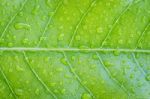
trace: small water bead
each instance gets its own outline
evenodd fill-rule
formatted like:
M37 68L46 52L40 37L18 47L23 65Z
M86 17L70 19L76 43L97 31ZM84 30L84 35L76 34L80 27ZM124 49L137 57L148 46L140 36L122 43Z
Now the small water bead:
M108 61L104 61L104 65L107 67L110 67L114 65Z
M64 69L60 67L55 70L58 72L62 72L63 70Z
M40 94L40 90L38 88L35 90L35 94L38 95Z
M29 24L23 23L16 23L14 26L16 30L23 29L30 30L31 26Z
M13 43L11 41L9 44L8 42L8 47L12 47L13 45Z
M81 99L92 99L91 95L87 93L83 93L81 97Z
M62 32L58 37L59 42L60 41L64 39L64 34Z
M30 41L26 38L21 42L24 44L28 44L29 42Z
M81 39L80 35L77 35L75 38L75 40L79 41Z
M24 69L19 66L16 66L16 70L19 71L24 71Z
M90 68L92 69L96 69L96 65L94 64L95 65L91 65Z
M21 16L23 16L23 12L19 12L19 16L23 17Z
M64 57L60 59L61 63L65 65L69 65L68 64L65 58Z
M34 15L38 13L40 7L41 6L37 5L33 8L32 13L33 15L34 13Z
M15 91L16 95L20 96L23 95L24 91L21 89L15 89Z
M43 41L47 39L47 37L40 37L40 40Z
M71 75L65 74L64 77L67 78L71 78Z
M52 6L52 0L45 0L47 6L51 8Z
M56 83L54 82L52 83L50 83L51 88L52 87L56 86Z
M60 92L56 89L54 89L54 93L58 93Z
M67 89L62 89L61 92L63 94L65 94L66 90Z
M68 5L69 3L69 1L68 0L64 0L63 3L64 5Z
M150 81L150 74L147 74L146 76L146 80L149 81Z
M75 56L71 56L71 60L74 61L75 61L76 57L75 59Z
M116 56L119 56L120 52L119 50L116 50L112 53Z

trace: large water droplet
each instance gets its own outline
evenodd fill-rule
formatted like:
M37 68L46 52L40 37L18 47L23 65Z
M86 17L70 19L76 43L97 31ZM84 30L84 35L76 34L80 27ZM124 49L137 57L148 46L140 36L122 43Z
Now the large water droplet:
M19 30L20 29L24 29L28 30L32 27L28 24L24 23L17 23L14 25L15 29Z

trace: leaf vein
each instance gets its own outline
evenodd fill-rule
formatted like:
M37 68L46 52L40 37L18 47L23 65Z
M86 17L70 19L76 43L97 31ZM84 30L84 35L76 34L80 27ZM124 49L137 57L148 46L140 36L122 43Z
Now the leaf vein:
M79 21L76 25L74 31L73 29L73 34L69 43L69 47L70 47L73 41L76 34L78 30L80 25L85 18L92 8L93 7L94 7L95 2L96 4L96 0L93 0L87 9L82 15Z
M112 32L116 25L119 21L122 16L127 12L131 5L132 5L133 1L130 3L129 3L121 13L121 14L117 16L117 17L112 25L111 29L109 31L106 35L103 41L102 42L100 47L102 48L103 47L105 42L108 38L109 36Z
M30 64L27 56L25 52L23 50L23 53L25 61L29 67L31 71L35 77L42 85L53 97L55 99L57 99L57 97L48 87L44 82L38 75L34 69L32 68Z
M22 11L28 0L25 0L22 6L19 10L18 12L17 10L17 13L13 15L9 22L8 22L1 35L0 39L2 39L6 32L11 23L15 20L16 16L18 15L20 11Z
M62 4L62 0L57 4L57 5L55 9L53 15L52 13L51 18L50 16L45 26L41 36L42 37L45 35L46 31L47 30L50 23L52 19L57 12L59 8ZM37 45L38 48L40 45L42 40L40 39Z
M5 80L5 81L9 88L15 99L17 99L17 97L12 86L11 86L9 82L10 82L8 78L6 76L1 67L0 66L0 71L2 75Z
M83 84L80 78L73 69L73 68L67 57L67 56L64 51L62 52L66 60L68 65L69 65L69 69L72 71L70 72L74 74L72 75L74 75L76 79L87 92L93 97L94 97L94 96L90 89Z
M119 81L112 77L110 72L105 65L103 61L98 52L96 52L96 54L98 57L99 61L102 65L104 69L110 78L112 79L113 83L117 84L129 97L131 95L129 94L128 91L124 86L125 85L121 85L119 82Z

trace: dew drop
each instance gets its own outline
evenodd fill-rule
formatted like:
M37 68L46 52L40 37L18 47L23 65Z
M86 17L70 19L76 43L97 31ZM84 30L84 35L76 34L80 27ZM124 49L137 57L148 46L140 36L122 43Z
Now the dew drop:
M60 41L64 39L64 34L62 32L58 37L59 42Z
M28 44L29 40L26 38L22 41L23 43L24 44Z
M75 60L75 56L71 56L71 60L74 61Z
M102 33L103 31L102 27L99 27L96 29L97 33Z
M13 73L13 69L11 68L7 71L11 73L12 71Z
M113 52L115 56L118 56L120 53L120 51L118 50L116 50Z
M32 14L35 14L33 15L37 14L38 11L40 7L39 5L38 5L34 7L32 11Z
M8 42L8 47L12 47L13 45L14 44L10 42L9 44Z
M92 99L91 95L87 93L83 93L81 97L81 99Z
M67 89L62 89L61 92L63 94L65 94L66 90Z
M56 87L56 83L52 82L54 83L50 83L50 86L54 87L55 85Z
M56 71L58 72L62 72L63 70L63 68L57 68Z
M146 76L146 80L149 81L150 81L150 74L147 74Z
M40 90L38 88L35 90L35 94L38 95L40 94Z
M79 41L81 39L80 35L77 35L75 38L75 40Z
M29 30L31 27L29 24L23 23L16 23L14 26L16 30L23 29Z
M111 67L113 65L108 61L104 61L105 66L107 67Z
M52 7L52 3L51 0L47 0L45 1L47 6L50 7Z
M16 95L20 96L23 95L23 90L21 89L15 89L15 91Z
M118 39L118 44L123 44L123 40L121 38L119 41Z
M90 67L91 69L95 69L96 67L95 63L94 65L91 65Z
M68 5L69 4L68 0L64 0L63 3L64 5Z
M23 16L23 12L20 12L19 15L20 16L22 17Z
M97 58L99 57L95 54L91 57L95 60L99 59Z
M64 57L60 59L61 63L65 65L68 65L66 59Z
M56 89L55 88L54 93L58 93L60 92Z
M19 67L21 66L16 66L16 70L19 71L23 71L23 68Z

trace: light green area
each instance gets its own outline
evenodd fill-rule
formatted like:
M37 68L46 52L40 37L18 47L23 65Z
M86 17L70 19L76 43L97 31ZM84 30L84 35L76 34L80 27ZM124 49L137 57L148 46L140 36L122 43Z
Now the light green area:
M0 75L0 99L75 99L149 99L150 95L150 20L150 0L0 0ZM37 48L45 48L47 51L35 49ZM23 50L26 48L33 48L33 50ZM116 49L116 51L112 50L108 51L105 49ZM72 50L72 48L77 48L78 50ZM11 48L16 48L18 49L11 50ZM101 50L92 50L97 48ZM58 49L56 51L51 49ZM63 50L61 49L69 49L67 50Z

